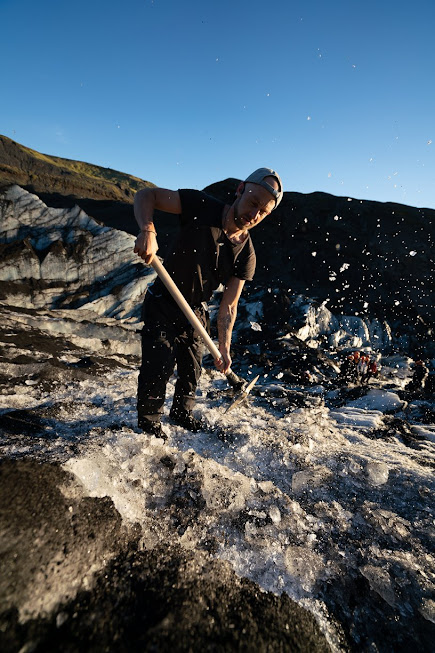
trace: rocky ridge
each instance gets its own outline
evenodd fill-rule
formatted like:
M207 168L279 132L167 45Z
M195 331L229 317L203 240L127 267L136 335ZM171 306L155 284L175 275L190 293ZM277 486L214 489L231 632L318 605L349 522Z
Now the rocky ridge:
M256 283L278 287L286 294L304 294L327 306L334 313L370 316L391 323L393 331L403 333L405 328L414 344L432 340L435 298L434 269L434 237L435 211L391 203L382 203L318 193L304 194L286 191L282 202L276 211L253 232L257 255ZM77 205L89 215L107 225L134 234L138 233L131 206L136 189L151 183L108 169L40 154L0 135L0 184L5 188L14 182L37 196L49 207L72 208ZM176 226L173 216L160 213L155 217L158 225L160 251L163 256L175 234ZM239 180L230 178L207 187L206 192L231 203Z

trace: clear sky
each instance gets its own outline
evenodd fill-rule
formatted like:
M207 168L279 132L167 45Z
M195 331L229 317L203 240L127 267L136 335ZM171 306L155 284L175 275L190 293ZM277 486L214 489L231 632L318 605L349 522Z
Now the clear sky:
M0 87L0 133L41 152L110 167L169 188L200 188L228 177L243 178L260 165L273 167L281 174L285 190L305 193L323 191L338 195L435 208L435 0L276 0L268 3L257 0L79 0L0 0L0 59L3 65Z

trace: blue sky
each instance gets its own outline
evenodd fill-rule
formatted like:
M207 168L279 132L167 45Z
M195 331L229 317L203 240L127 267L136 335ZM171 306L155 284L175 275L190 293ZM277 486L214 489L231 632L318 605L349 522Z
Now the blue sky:
M77 0L73 3L45 0L0 0L2 79L0 109L0 133L41 152L110 167L170 188L200 188L228 177L243 178L259 166L274 167L282 176L285 190L305 193L322 191L345 196L435 208L435 95L434 0L278 0L269 4L255 0L126 0Z

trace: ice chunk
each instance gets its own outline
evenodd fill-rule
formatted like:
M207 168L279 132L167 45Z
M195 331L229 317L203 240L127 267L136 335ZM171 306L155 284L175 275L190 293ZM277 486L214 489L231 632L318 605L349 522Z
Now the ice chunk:
M318 466L313 469L300 471L295 473L292 478L292 490L294 493L298 493L314 487L318 487L324 483L332 474L331 470L322 466Z
M435 600L427 598L424 598L421 603L420 612L424 618L433 623L435 623Z
M375 592L392 607L395 607L396 599L392 584L390 575L388 571L373 565L367 565L359 569L361 573L368 581L371 589Z
M261 491L267 494L273 491L274 489L274 485L272 481L263 481L258 483L258 487L262 490Z
M281 515L280 511L277 506L271 506L269 510L269 515L273 523L276 524L280 523L281 519Z
M316 583L321 576L324 568L324 564L322 558L316 553L304 547L292 546L286 550L285 557L285 563L288 573L300 582L302 589L306 592L311 592L314 588Z
M301 471L295 473L292 478L292 491L296 493L303 491L307 488L309 481L311 477L310 473L306 471Z
M230 470L218 468L215 464L211 463L204 466L204 471L202 493L207 505L210 510L219 510L224 512L238 511L245 507L246 498L251 494L251 488L250 479L239 473L233 474Z
M368 462L366 466L366 473L369 481L372 485L376 486L384 484L388 481L389 474L389 470L388 466L384 463L380 462Z
M335 411L330 411L330 417L337 421L337 423L346 425L363 430L372 430L376 428L382 428L383 424L383 414L379 411L367 410L350 406L348 407L343 407Z

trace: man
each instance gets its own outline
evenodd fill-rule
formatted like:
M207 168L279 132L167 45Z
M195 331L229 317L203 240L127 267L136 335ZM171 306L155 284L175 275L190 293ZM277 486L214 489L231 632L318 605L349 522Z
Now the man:
M368 357L367 369L366 373L361 380L362 385L363 384L368 384L370 381L370 379L378 376L379 372L377 361Z
M220 360L215 360L216 367L225 374L231 367L230 347L237 306L245 281L252 280L255 270L255 253L249 231L267 217L283 198L281 178L273 169L259 168L237 187L235 199L231 206L200 191L190 190L173 191L161 188L144 188L136 194L134 205L135 216L141 230L135 244L135 252L149 265L158 250L156 230L153 221L154 209L179 215L180 231L172 250L165 259L165 266L176 284L205 327L208 320L206 305L215 290L223 283L224 288L217 319ZM177 363L177 379L170 416L173 422L195 432L204 425L192 415L196 389L200 377L203 343L161 282L158 278L148 291L143 305L142 360L138 383L138 425L144 432L165 438L160 422L165 398L167 383Z
M340 376L344 383L348 383L353 381L355 377L356 371L356 365L354 355L351 354L347 356L343 362L340 367Z

